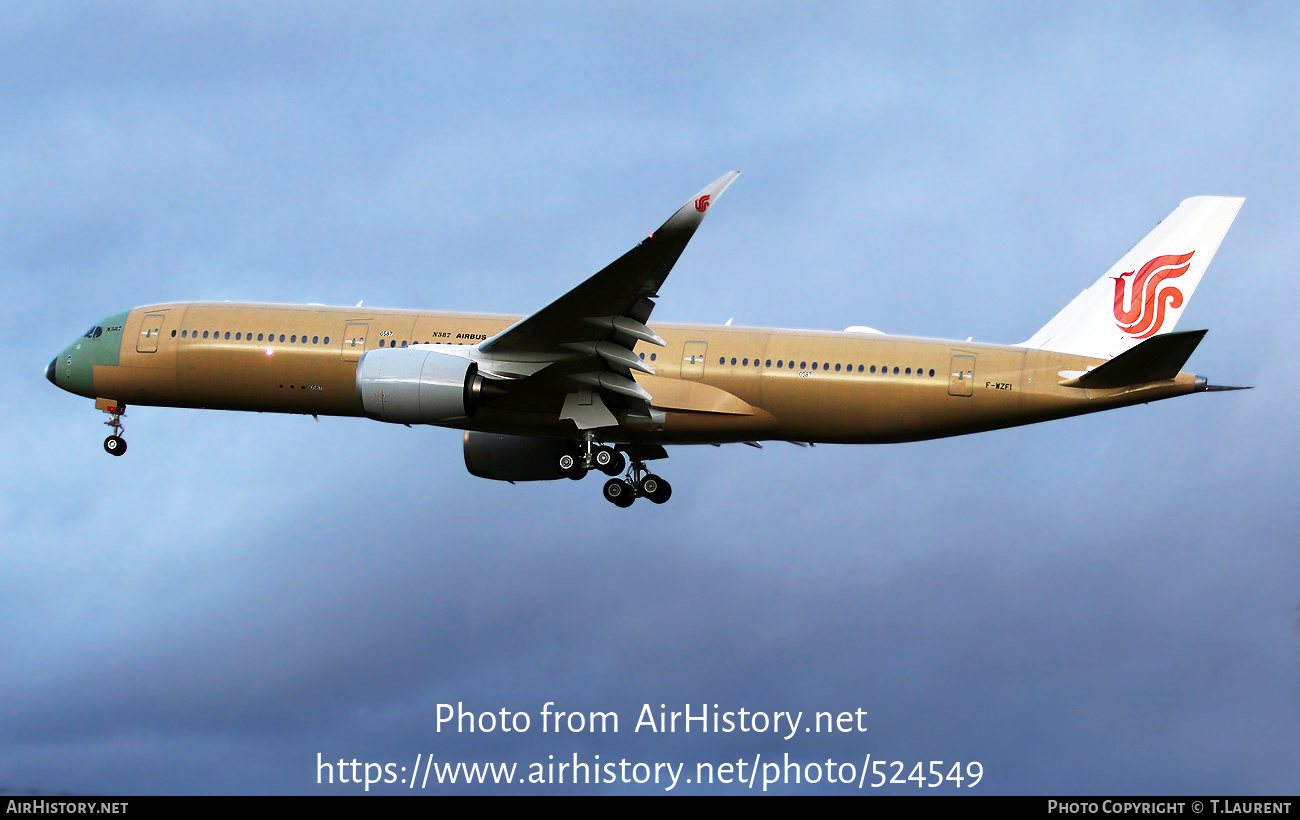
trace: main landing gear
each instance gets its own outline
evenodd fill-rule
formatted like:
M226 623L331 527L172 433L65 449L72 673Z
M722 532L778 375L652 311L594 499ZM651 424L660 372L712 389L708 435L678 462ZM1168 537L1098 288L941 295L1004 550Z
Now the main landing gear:
M606 499L622 509L629 506L639 497L644 497L657 504L665 503L671 496L671 487L667 481L648 472L643 461L634 457L630 461L623 453L608 446L595 443L593 434L588 432L583 443L574 450L561 455L558 465L562 473L571 479L580 480L592 469L596 469L612 477L604 484L603 494ZM617 476L627 473L622 479Z
M606 482L603 489L604 498L619 507L625 508L631 505L637 497L644 497L656 504L665 503L671 496L671 486L667 481L653 474L648 473L643 463L638 461L633 463L628 476L624 478L613 478Z
M608 446L595 443L593 434L588 432L584 441L574 449L561 455L558 464L560 471L566 476L575 480L583 479L589 470L597 469L609 476L616 476L626 470L627 460L622 453Z
M111 405L104 409L110 416L109 420L103 423L112 428L113 433L105 439L103 445L106 452L114 456L121 456L127 451L127 443L121 435L124 430L121 420L125 413L125 405Z

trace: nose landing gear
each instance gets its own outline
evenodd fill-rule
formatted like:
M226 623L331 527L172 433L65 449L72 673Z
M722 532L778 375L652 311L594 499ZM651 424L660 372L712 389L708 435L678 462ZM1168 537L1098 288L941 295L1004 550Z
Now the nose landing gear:
M106 452L114 456L121 456L127 451L127 444L121 434L125 431L121 419L125 416L126 405L101 399L97 401L97 408L109 413L110 419L103 423L110 427L113 433L105 439L103 445Z

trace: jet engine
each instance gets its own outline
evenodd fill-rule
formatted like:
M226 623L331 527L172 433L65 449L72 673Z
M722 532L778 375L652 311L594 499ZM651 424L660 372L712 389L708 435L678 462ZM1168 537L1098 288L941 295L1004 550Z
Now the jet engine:
M359 402L365 414L371 418L387 422L435 424L466 419L474 415L482 398L484 379L478 372L477 364L465 358L419 347L373 349L363 355L357 366L356 381Z
M471 474L482 478L506 481L522 481L551 480L565 477L559 466L560 457L567 452L576 452L573 443L564 440L477 432L470 431L464 434L464 455L466 467Z

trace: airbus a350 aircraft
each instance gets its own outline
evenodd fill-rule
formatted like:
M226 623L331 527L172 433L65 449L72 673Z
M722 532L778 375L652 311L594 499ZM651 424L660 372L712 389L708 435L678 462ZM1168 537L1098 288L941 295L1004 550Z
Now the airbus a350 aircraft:
M477 477L508 481L581 478L594 468L612 477L603 485L606 499L625 508L639 496L661 504L671 493L669 482L648 472L645 462L666 457L665 445L783 440L802 444L903 442L959 435L1087 413L1220 388L1181 369L1207 331L1171 332L1244 200L1204 196L1186 200L1115 265L1026 342L1009 346L891 336L862 326L829 332L649 323L659 290L705 215L738 174L733 171L707 187L632 250L549 305L526 317L347 307L179 302L139 307L104 318L48 365L46 375L59 388L95 400L113 431L103 445L113 456L125 453L121 419L128 404L363 417L394 423L435 425L463 430L465 466Z

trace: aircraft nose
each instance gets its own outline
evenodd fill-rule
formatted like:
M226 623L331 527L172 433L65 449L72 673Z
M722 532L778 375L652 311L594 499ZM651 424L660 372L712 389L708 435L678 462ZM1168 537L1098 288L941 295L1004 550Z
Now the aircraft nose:
M57 385L55 374L58 357L55 357L47 366L45 370L45 376L50 383Z

